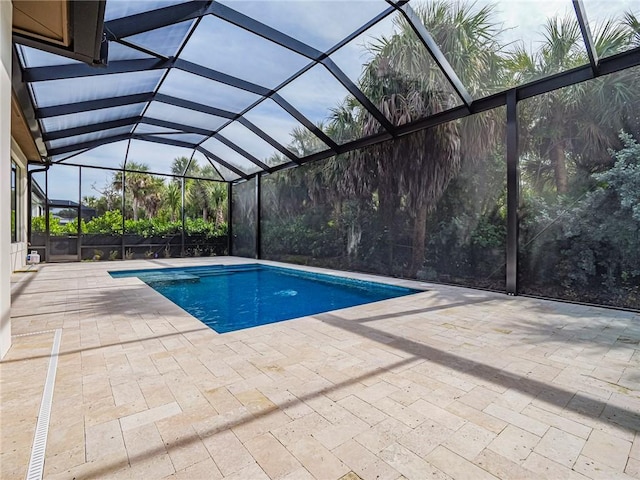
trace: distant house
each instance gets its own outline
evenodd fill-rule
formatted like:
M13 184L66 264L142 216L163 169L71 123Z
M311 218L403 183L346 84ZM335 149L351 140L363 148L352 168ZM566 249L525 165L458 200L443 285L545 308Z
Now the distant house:
M51 215L56 218L59 218L62 225L76 218L79 205L78 203L70 200L65 200L49 199L48 205L51 210L52 208ZM83 220L88 221L97 216L96 209L88 207L84 205L80 205L80 215Z
M31 217L34 218L46 215L45 214L46 196L43 190L36 181L32 177L31 188Z
M60 223L65 224L77 217L78 203L73 201L67 200L49 199L48 205L51 210L51 215L55 218L60 219ZM45 192L34 179L31 185L31 214L32 218L43 216L46 214L46 208L47 202ZM97 210L81 204L80 209L81 219L88 221L97 216Z

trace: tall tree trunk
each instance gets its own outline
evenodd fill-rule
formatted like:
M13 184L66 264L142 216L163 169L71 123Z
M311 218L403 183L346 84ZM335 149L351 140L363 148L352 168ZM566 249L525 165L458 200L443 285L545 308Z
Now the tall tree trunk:
M411 278L415 278L424 261L425 255L426 225L428 210L426 204L422 204L416 213L416 216L414 222L412 252L412 257L409 275Z
M384 239L386 250L386 259L389 270L391 272L393 268L394 254L394 241L393 237L394 231L394 216L397 204L397 197L393 189L388 189L380 186L378 190L378 196L380 212L384 234Z
M560 140L552 145L550 153L550 158L553 164L554 168L555 181L557 194L566 194L568 190L568 177L566 159L566 155L564 145L564 141Z
M225 219L224 213L223 211L223 207L218 207L216 210L216 225L217 227L224 223Z
M132 200L133 216L133 220L136 221L138 220L138 210L139 208L138 199L134 196Z
M206 207L202 209L202 218L205 222L208 221L208 210Z

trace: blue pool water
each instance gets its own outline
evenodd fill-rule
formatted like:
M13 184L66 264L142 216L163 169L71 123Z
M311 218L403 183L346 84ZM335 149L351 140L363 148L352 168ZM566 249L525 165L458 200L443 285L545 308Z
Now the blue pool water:
M222 333L280 321L417 293L418 290L289 269L255 264L246 265L194 267L110 272L113 278L135 276L217 332Z

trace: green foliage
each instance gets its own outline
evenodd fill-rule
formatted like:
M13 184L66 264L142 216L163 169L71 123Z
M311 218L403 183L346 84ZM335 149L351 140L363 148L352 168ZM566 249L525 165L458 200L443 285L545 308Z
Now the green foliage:
M67 223L62 223L60 218L52 216L49 217L49 232L51 236L78 235L78 223L77 218ZM43 234L46 232L46 216L41 216L39 217L33 217L31 223L32 233Z
M122 223L123 219L120 210L106 211L102 216L95 217L88 222L82 221L82 233L89 234L118 234L122 233Z
M158 218L133 220L127 218L124 223L126 233L147 237L173 235L181 234L182 222L166 220ZM122 216L119 210L108 212L87 222L82 221L82 234L122 234ZM213 238L226 235L227 231L227 226L226 222L219 225L205 221L200 218L187 218L185 222L185 233L192 235L202 235L209 238ZM53 235L64 235L69 233L70 228L64 228L57 218L51 225L54 226ZM32 228L40 233L44 227L44 217L33 218Z
M601 186L597 193L592 194L592 198L597 195L602 196L607 192L614 195L619 203L619 208L621 212L628 212L636 221L640 222L640 146L632 136L626 133L622 132L619 137L625 147L618 151L612 151L610 152L615 162L614 166L609 170L598 174L594 174L593 177Z
M492 222L488 217L482 217L473 231L471 235L471 240L472 244L477 245L483 248L501 248L504 246L506 237L506 223L500 223Z
M157 218L150 219L141 219L137 220L129 219L125 219L125 232L128 234L134 234L146 237L160 236L167 235L179 234L181 230L181 222L167 222Z
M522 266L522 272L536 289L546 285L560 285L563 291L555 293L574 300L586 300L597 303L640 307L640 256L638 252L640 240L640 146L630 135L622 133L619 138L625 147L610 154L615 162L609 170L591 175L591 189L572 203L565 202L551 203L539 197L532 197L525 204L521 229L529 261Z
M187 218L185 224L185 233L192 235L203 235L206 237L214 238L215 237L227 235L227 223L225 222L218 225L210 222L207 222L200 218Z
M46 217L42 216L38 216L40 217L32 217L31 222L31 227L32 233L37 233L41 234L45 233L46 229Z

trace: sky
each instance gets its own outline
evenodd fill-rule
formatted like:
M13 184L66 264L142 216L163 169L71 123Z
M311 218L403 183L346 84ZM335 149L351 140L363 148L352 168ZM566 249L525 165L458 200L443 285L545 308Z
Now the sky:
M310 62L306 58L255 35L240 30L223 20L210 16L204 18L180 56L271 89ZM382 0L298 0L264 1L222 0L220 2L321 50L327 49L389 6ZM526 48L534 50L541 39L540 26L552 15L573 14L572 2L568 0L523 0L496 2L477 0L475 6L479 8L488 3L497 3L495 21L502 26L501 43L522 42ZM113 75L92 78L89 83L81 79L36 83L34 94L40 106L65 101L82 101L114 95L124 95L152 90L162 72L140 72L137 82L121 81L124 76ZM280 91L281 95L314 122L328 119L331 109L339 105L346 95L346 89L322 66L316 66ZM238 112L257 99L256 95L180 71L171 71L160 92ZM361 73L362 66L371 56L363 46L373 38L392 34L395 27L391 15L336 52L331 58L356 83ZM246 116L281 143L287 145L293 127L301 125L271 100L266 100ZM191 150L145 142L132 142L129 159L149 164L154 171L169 172L172 159L177 155L191 156ZM224 123L222 119L154 102L147 113L152 117L191 123L201 127L217 128ZM640 16L640 2L627 0L583 0L592 26L631 8ZM69 160L87 165L119 166L124 158L126 142L101 146ZM255 156L264 159L276 152L271 146L242 127L234 124L223 132ZM107 0L106 20L169 5L177 2L155 1ZM146 45L161 38L169 53L176 48L180 39L188 30L190 23L134 37L130 40ZM83 124L88 118L97 123L106 110L47 119L48 128L61 129ZM70 62L40 52L25 50L28 64L32 66ZM207 142L211 149L239 165L247 164L217 142ZM57 197L71 191L63 185L75 183L71 175L65 182L63 172L51 196ZM112 53L116 59L140 57L139 53L127 52L126 47L115 47ZM426 1L413 0L410 4L415 8ZM138 115L142 105L131 107ZM66 86L61 93L51 94L59 91L60 84Z

